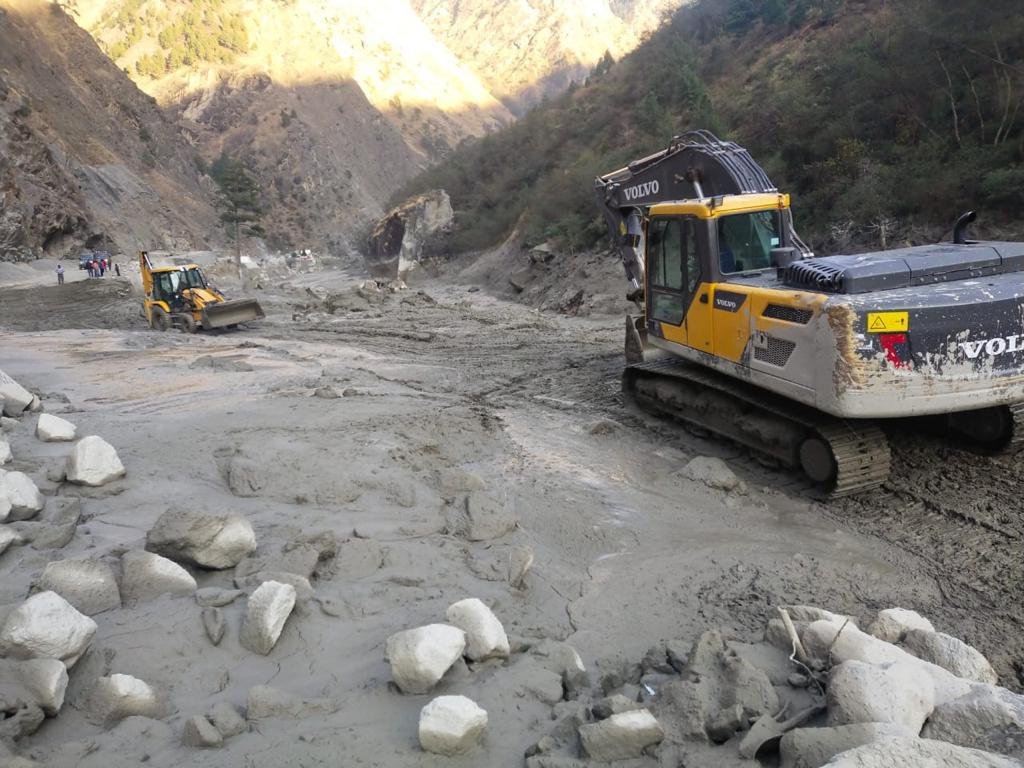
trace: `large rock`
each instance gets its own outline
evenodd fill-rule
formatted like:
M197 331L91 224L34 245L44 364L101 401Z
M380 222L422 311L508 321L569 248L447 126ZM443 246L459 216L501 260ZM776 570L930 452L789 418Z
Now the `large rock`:
M913 733L918 733L934 706L934 684L929 676L922 674L917 666L897 662L884 665L874 665L854 660L841 663L831 671L827 692L829 726L871 722L893 723L905 727Z
M419 694L428 692L463 654L466 643L465 633L456 627L442 624L432 624L418 628L397 633L388 638L386 648L386 659L390 664L393 680L403 692Z
M7 464L13 460L13 454L8 441L4 439L0 438L0 465Z
M5 526L0 526L0 554L3 554L9 546L19 544L23 542L23 538L13 527Z
M20 659L41 658L59 659L70 669L89 646L97 629L95 621L79 612L61 596L50 590L33 595L9 614L0 633L0 653Z
M855 660L877 665L898 662L916 665L919 670L931 678L934 685L935 696L934 703L938 705L967 694L973 686L971 682L960 678L939 666L919 659L901 648L860 631L849 623L841 630L842 622L821 620L810 623L800 635L805 649L816 663L838 663Z
M903 644L904 648L917 657L937 665L962 678L993 685L998 682L998 677L988 660L978 650L956 638L946 634L924 630L911 630L906 633Z
M217 729L222 737L226 739L247 731L247 723L234 706L226 702L219 702L213 706L208 714L208 718Z
M190 595L196 592L197 586L195 579L186 570L176 563L159 555L139 550L126 552L122 557L122 594L125 600L148 601L164 595Z
M879 611L874 621L868 626L867 633L887 642L894 643L900 642L909 630L922 630L930 632L936 631L929 620L912 610L897 607Z
M511 654L508 638L502 624L488 607L477 598L469 598L454 603L447 609L446 616L449 623L465 632L466 638L465 654L470 660L479 661L490 658L506 658Z
M142 680L127 674L115 674L99 678L89 695L87 705L89 720L109 726L132 715L159 719L165 714L166 706L151 686Z
M256 685L248 691L246 713L249 720L278 717L301 718L316 714L330 714L336 711L337 707L336 703L327 698L305 699L267 685Z
M42 709L46 715L55 716L62 707L68 683L67 669L61 660L46 658L22 660L0 660L0 690L4 689L4 684L16 686L19 693L28 701Z
M661 742L664 737L664 731L658 722L647 709L633 711L617 714L599 722L580 726L579 733L585 754L593 759L606 761L630 759L640 757L645 748Z
M82 438L75 444L68 458L66 475L68 482L95 487L100 486L124 476L126 471L115 449L100 437L93 435Z
M36 432L38 438L46 442L52 442L73 441L76 436L76 426L68 421L52 414L42 413L38 418Z
M516 517L503 501L494 498L483 492L472 492L467 495L463 514L460 515L449 525L469 541L484 541L498 538L514 530L518 522Z
M297 592L293 586L273 581L266 581L248 599L247 610L239 638L241 644L253 652L266 655L273 649L295 604Z
M3 414L10 417L20 416L33 401L34 395L1 370L0 371L0 402Z
M461 696L439 696L421 709L418 732L421 747L428 752L449 756L465 753L476 745L487 724L488 713L467 697Z
M819 768L827 763L834 756L843 752L885 737L894 736L914 737L916 734L897 724L866 722L833 727L809 728L798 728L783 735L779 745L781 759L780 768Z
M45 505L45 500L33 480L27 475L21 472L13 471L7 471L0 469L0 497L5 498L9 506L8 519L19 521L30 519L43 509Z
M169 510L160 516L147 536L147 549L175 560L189 562L204 568L223 569L234 567L256 549L255 534L251 525L245 518L234 514L212 515L186 510Z
M698 456L692 459L683 467L681 474L688 479L700 482L711 488L728 491L732 491L742 487L742 482L722 459L714 457Z
M372 277L392 280L405 279L420 263L423 259L443 253L454 222L454 216L449 196L442 190L435 190L416 196L390 211L376 223L369 237L368 246L367 264Z
M111 568L104 562L96 558L80 558L49 562L38 581L37 586L40 590L50 590L60 595L78 610L87 615L93 615L120 607L121 597L115 576Z
M1018 761L1002 756L957 746L939 741L917 738L887 737L839 754L826 764L829 768L1021 768Z
M986 686L976 686L969 694L935 708L921 734L925 738L944 741L967 747L1002 753L1024 761L1024 697L1002 688Z

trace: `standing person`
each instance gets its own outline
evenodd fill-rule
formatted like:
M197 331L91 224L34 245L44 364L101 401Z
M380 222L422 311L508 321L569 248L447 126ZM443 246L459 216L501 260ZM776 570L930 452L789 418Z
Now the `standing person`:
M98 261L99 277L103 277L105 270L105 259L100 259Z
M121 275L120 271L119 266L116 262L114 265L115 275L118 277L122 276Z
M56 270L58 285L64 285L64 269L62 264L58 263Z
M94 263L91 258L87 263L87 273L90 278L94 276Z

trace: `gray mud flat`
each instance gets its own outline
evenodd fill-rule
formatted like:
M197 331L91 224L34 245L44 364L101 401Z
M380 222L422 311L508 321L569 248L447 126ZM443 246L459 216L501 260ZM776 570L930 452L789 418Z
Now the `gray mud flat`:
M756 641L777 603L811 603L861 617L893 605L915 608L989 655L1006 686L1017 687L1013 666L1022 658L1019 550L1022 495L1002 484L978 488L993 504L973 502L959 515L949 476L917 456L929 446L912 444L891 485L867 498L827 508L788 488L793 478L761 469L737 449L708 443L633 410L618 398L621 317L565 318L441 285L366 298L353 291L353 279L326 272L260 297L269 319L238 333L190 336L141 330L97 330L80 307L21 332L3 329L3 369L37 391L66 395L45 405L116 446L129 474L107 487L84 490L45 479L68 447L35 440L31 415L9 436L16 461L52 497L81 496L82 522L64 549L11 548L0 556L0 607L20 602L49 560L142 548L153 521L169 508L238 513L251 520L268 571L285 548L327 542L310 575L315 597L300 600L271 654L257 656L238 643L245 599L224 605L225 637L212 646L194 598L169 596L97 614L98 632L87 656L73 669L65 709L19 747L24 754L50 766L191 765L521 766L524 752L551 728L552 706L539 691L527 654L515 651L508 662L455 667L430 695L402 695L393 688L383 654L388 635L444 619L447 605L467 597L482 598L521 644L567 639L596 679L660 641L690 642L706 629L719 628L740 640ZM250 687L263 684L329 703L295 718L262 718L215 750L182 745L184 722L224 701L243 709ZM434 694L465 694L490 713L483 743L466 757L446 759L421 752L415 735L418 713ZM107 731L88 719L87 695L96 677L113 673L137 675L166 697L172 714L161 721L129 719ZM483 493L518 522L495 539L471 540L459 522L470 493ZM748 486L745 493L727 493L684 478L681 468L699 453L724 456ZM958 488L1000 465L954 452ZM232 589L237 572L192 570L200 586ZM526 549L534 562L520 583L510 583L510 564ZM130 314L131 304L108 310L106 295L97 311Z

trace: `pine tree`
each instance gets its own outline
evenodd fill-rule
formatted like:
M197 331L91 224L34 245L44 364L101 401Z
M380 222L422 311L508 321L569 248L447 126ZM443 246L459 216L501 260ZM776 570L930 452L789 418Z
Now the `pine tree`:
M263 211L260 202L260 192L258 184L241 162L223 154L211 168L210 173L220 187L220 198L219 203L221 210L220 220L225 224L230 238L236 243L236 259L240 268L241 256L240 234L262 237L265 233L260 223Z

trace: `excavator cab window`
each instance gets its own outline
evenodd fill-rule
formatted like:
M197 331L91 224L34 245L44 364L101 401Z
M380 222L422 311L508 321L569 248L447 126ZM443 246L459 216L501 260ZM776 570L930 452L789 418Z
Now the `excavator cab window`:
M722 274L729 274L767 269L772 266L771 249L781 247L781 225L779 212L772 210L720 216L717 222L719 266Z
M692 219L678 217L654 218L648 226L647 247L647 264L650 300L650 313L652 318L674 325L680 325L685 315L689 297L692 293L699 276L699 268L696 268L693 227Z
M180 274L180 282L182 288L206 288L206 282L202 273L198 268L183 269Z

